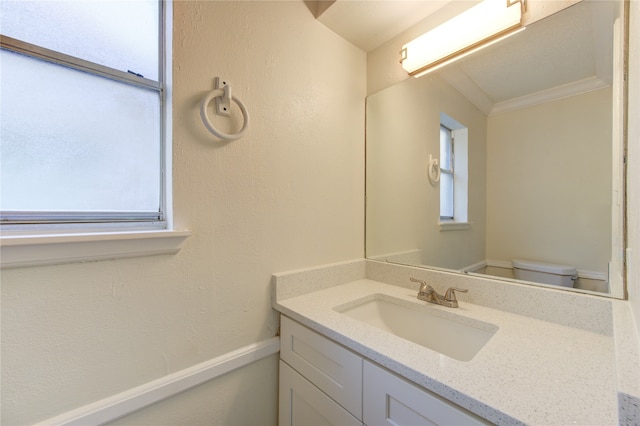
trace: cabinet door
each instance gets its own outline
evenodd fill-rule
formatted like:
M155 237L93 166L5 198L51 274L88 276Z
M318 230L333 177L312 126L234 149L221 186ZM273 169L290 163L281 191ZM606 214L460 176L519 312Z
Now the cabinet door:
M388 425L393 426L446 425L485 425L489 423L457 406L377 366L365 361L363 372L364 380L363 417L364 423L368 426Z
M279 426L362 426L362 423L355 418L311 383L281 360L280 365L279 404Z
M349 350L282 315L281 320L281 358L287 363L331 398L336 401L358 419L362 419L362 358Z

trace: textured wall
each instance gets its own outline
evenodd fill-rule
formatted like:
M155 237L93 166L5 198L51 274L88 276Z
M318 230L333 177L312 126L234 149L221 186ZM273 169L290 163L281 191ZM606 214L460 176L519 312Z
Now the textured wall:
M270 306L270 276L274 272L363 257L365 54L315 21L303 2L248 2L176 1L174 5L174 198L176 229L187 228L194 232L178 255L20 269L2 271L2 423L9 425L32 423L111 395L237 348L275 335L279 320ZM174 405L174 419L211 424L253 423L270 424L276 421L276 364L270 358L189 392L190 403ZM215 75L230 79L234 92L247 106L253 123L245 138L231 143L216 142L203 127L198 115L198 102L212 86ZM139 414L132 423L158 418L152 407ZM203 403L212 398L219 402Z
M606 273L611 255L611 192L612 180L611 115L611 89L607 88L563 99L488 117L488 142L487 259L507 261L520 258L571 265L583 270Z

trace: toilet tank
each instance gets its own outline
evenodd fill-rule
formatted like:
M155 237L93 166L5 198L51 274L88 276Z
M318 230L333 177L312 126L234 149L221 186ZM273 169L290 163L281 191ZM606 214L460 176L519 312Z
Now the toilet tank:
M565 287L573 287L577 274L576 268L572 266L547 263L520 259L512 260L514 275L516 279L536 282Z

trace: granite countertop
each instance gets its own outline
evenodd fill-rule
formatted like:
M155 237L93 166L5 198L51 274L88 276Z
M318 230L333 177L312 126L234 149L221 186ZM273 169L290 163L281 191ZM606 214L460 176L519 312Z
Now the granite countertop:
M349 282L274 301L274 309L421 386L494 423L503 424L575 425L618 425L618 403L616 373L616 345L612 333L585 330L464 301L455 309L429 304L432 309L445 311L467 319L483 321L497 326L498 330L481 350L469 361L459 361L346 316L333 309L367 297L393 297L405 303L426 304L417 300L415 290L370 279L358 279Z

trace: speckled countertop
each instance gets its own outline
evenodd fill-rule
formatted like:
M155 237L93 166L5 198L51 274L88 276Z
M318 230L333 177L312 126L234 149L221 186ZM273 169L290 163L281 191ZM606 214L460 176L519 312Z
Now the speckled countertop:
M416 299L416 290L365 278L348 280L365 274L361 271L352 271L342 278L343 284L333 277L327 283L315 287L305 280L295 287L296 276L281 277L282 288L274 290L274 309L396 373L494 423L501 424L576 425L618 425L618 382L616 374L616 346L613 333L603 330L587 330L460 300L460 308L454 309L429 304L427 308L444 311L445 316L453 313L461 318L482 321L497 326L498 330L482 349L469 361L458 361L344 315L334 309L370 297L392 297L404 304L417 305L420 310L425 303ZM285 294L285 288L307 288L302 294ZM310 281L322 282L321 275Z

